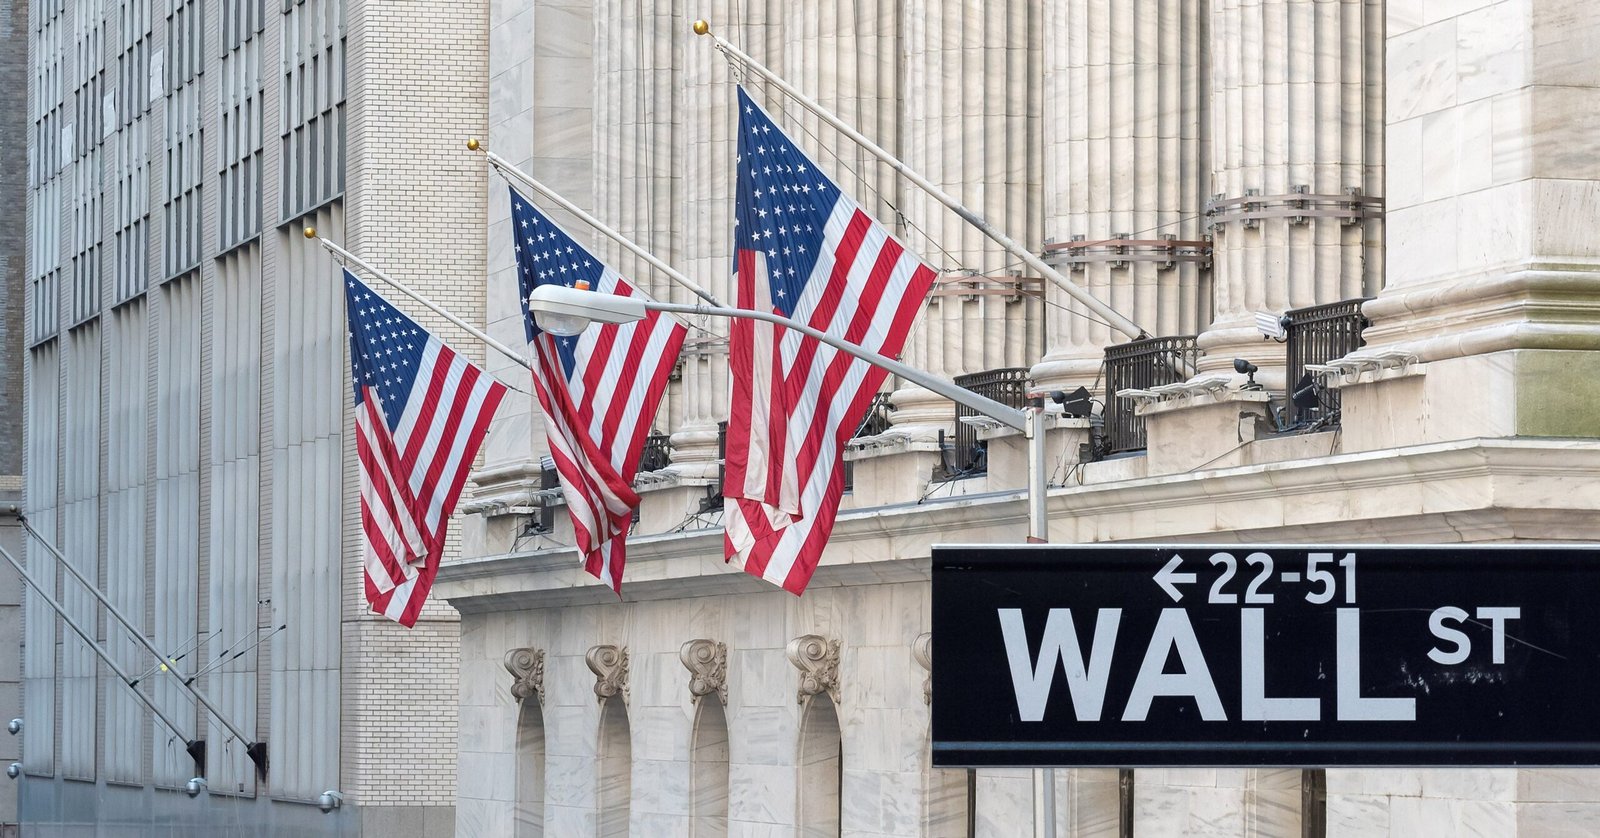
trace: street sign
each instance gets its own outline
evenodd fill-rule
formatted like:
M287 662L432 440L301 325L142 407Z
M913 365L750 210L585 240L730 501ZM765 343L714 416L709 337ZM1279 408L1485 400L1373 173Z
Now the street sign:
M1237 546L1221 544L1166 546L949 546L933 548L933 762L938 766L1473 765L1600 765L1600 546Z

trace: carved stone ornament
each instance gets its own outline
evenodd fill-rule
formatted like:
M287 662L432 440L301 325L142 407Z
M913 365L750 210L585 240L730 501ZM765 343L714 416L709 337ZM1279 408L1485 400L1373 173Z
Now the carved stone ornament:
M695 703L707 695L715 694L725 706L727 701L726 671L727 649L725 644L707 639L695 639L685 642L680 649L680 660L691 674L689 689Z
M504 656L503 664L513 679L511 694L519 703L534 695L541 704L543 699L543 685L545 654L544 650L522 647L509 650Z
M802 673L796 701L803 704L807 698L825 692L837 703L839 699L839 676L840 642L816 635L804 635L789 641L786 651L789 660Z
M602 701L620 694L626 697L628 689L628 653L626 649L611 645L597 645L589 649L586 655L586 664L596 676L594 691L598 699Z
M917 664L929 673L923 684L925 704L931 704L931 677L932 659L931 632L920 633L913 641L911 647L912 654Z

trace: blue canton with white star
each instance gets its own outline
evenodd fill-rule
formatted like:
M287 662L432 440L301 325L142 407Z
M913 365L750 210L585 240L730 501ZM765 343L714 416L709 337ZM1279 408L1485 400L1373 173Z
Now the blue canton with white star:
M351 371L356 406L362 405L365 397L364 387L376 387L384 416L391 432L396 431L415 382L430 335L348 271L344 272L350 345Z
M789 316L817 262L826 224L840 196L840 190L774 123L741 86L738 91L740 114L735 216L735 247L739 250L757 250L765 253L773 308Z
M528 200L511 187L510 191L512 225L518 269L520 299L527 339L530 343L542 332L527 308L527 298L536 285L551 284L574 287L579 280L587 280L590 288L597 291L605 269L603 264L562 230ZM576 364L575 351L579 338L553 335L566 377L571 380Z

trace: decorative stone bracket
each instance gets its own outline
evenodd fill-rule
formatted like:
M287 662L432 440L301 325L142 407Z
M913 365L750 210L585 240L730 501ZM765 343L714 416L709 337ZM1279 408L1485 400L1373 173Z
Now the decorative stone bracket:
M586 664L596 676L594 691L598 700L603 701L620 693L626 700L628 693L628 653L626 649L611 645L598 645L590 648L586 654Z
M797 702L803 704L807 698L825 692L837 703L839 702L839 678L840 642L817 635L803 635L790 641L786 649L787 658L801 673L801 679L797 694Z
M543 685L545 654L544 650L522 647L510 649L503 658L503 664L513 679L511 694L520 703L531 696L536 698L542 705L543 699Z
M925 704L931 704L931 690L932 644L931 632L925 632L918 635L912 642L911 651L916 663L929 673L924 680L923 688Z
M727 702L726 668L727 660L727 648L725 644L707 639L694 639L686 642L680 647L680 660L691 674L689 690L695 703L705 696L715 694L724 706Z

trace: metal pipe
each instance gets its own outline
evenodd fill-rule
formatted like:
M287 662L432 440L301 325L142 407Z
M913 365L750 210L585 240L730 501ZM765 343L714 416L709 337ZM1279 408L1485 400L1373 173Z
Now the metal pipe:
M946 398L971 408L1012 428L1027 433L1029 426L1028 416L1025 412L984 396L929 373L779 314L758 310L687 304L662 303L644 300L645 309L676 313L760 320L794 330L883 369Z
M27 533L53 555L61 566L69 572L127 631L141 645L163 663L158 668L172 676L180 686L201 704L238 740L245 743L247 747L254 746L255 739L245 734L229 720L216 705L177 670L175 660L170 660L101 591L75 568L57 548L34 529L24 514L17 510L14 515Z
M782 78L718 35L711 33L707 21L699 20L694 23L694 32L709 36L720 50L770 82L803 106L908 179L1020 260L1056 285L1064 292L1106 321L1108 325L1136 340L1148 334L1136 324L1071 281L1040 258L901 161L792 86Z
M319 236L314 228L308 226L304 232L307 238L315 239L326 249L345 260L357 266L465 331L470 335L531 371L532 363L524 356L447 310L406 286L348 250Z
M494 152L489 150L475 137L467 141L468 150L481 151L490 163L504 174L512 175L602 234L636 255L680 285L713 306L723 305L712 294L680 272L575 204Z
M178 727L175 722L148 697L134 686L127 674L75 619L68 615L61 604L45 591L27 570L4 547L0 547L0 555L17 570L24 580L57 614L100 658L106 665L151 711L162 722L188 745L192 745L195 740L187 737Z

